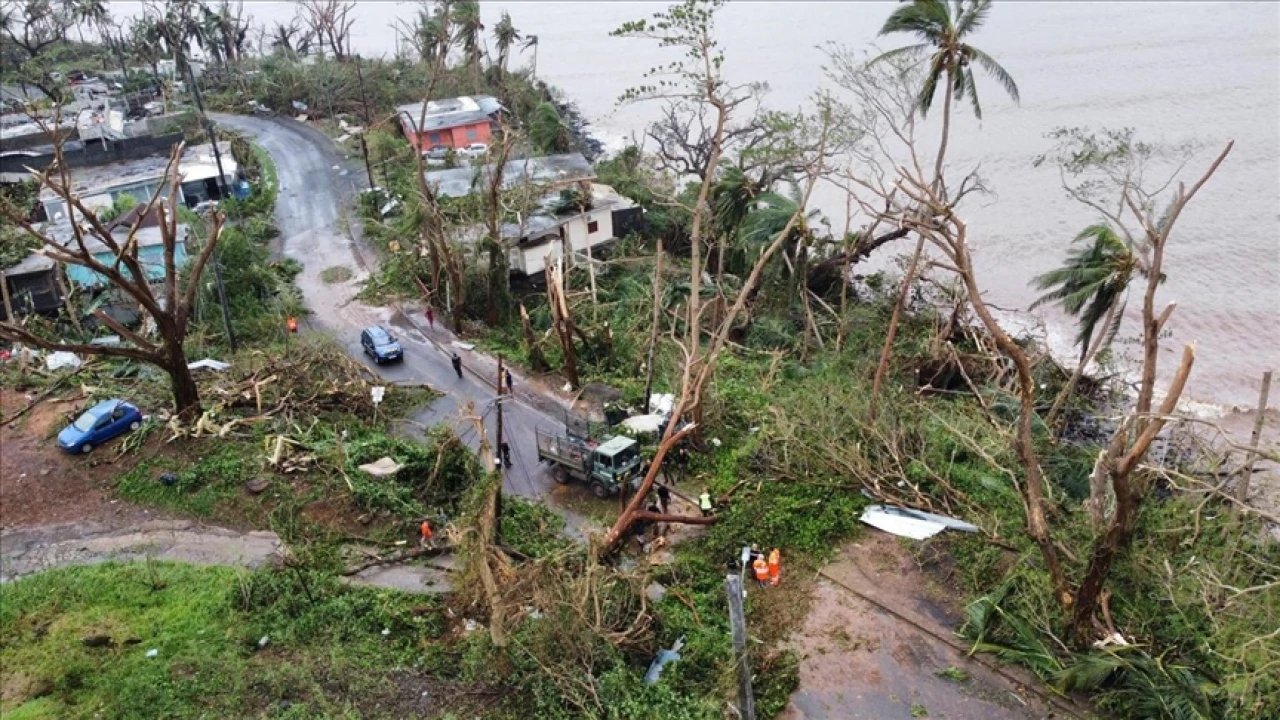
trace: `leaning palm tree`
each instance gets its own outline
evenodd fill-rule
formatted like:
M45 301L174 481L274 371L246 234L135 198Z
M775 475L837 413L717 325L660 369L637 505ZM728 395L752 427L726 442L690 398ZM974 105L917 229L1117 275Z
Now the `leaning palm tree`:
M1081 350L1078 362L1068 382L1059 393L1046 419L1047 424L1053 424L1065 401L1073 391L1088 364L1103 349L1109 346L1118 332L1123 316L1129 285L1135 272L1146 275L1138 258L1127 241L1107 224L1094 224L1079 233L1072 242L1079 245L1068 252L1064 265L1036 277L1032 284L1045 293L1030 307L1035 308L1048 303L1057 303L1065 313L1076 318L1077 330L1075 341Z
M500 79L506 75L510 51L514 44L522 39L522 35L514 26L508 13L504 10L500 20L494 28L494 32L498 54L498 59L497 63Z
M719 283L725 271L729 253L727 241L738 236L748 216L758 203L762 189L746 173L740 165L734 164L727 167L710 191L710 202L718 238L717 283ZM735 268L731 266L729 272L736 272Z
M539 43L538 35L530 34L525 37L525 41L522 45L522 50L526 50L533 49L532 69L530 77L536 80L537 62L537 50Z
M990 56L966 42L967 37L982 25L990 10L992 0L956 0L952 6L944 0L913 0L892 12L878 34L911 33L924 42L887 51L871 61L876 62L899 56L928 58L929 67L915 107L923 118L930 111L940 80L944 86L943 121L939 150L935 161L934 190L944 196L943 167L948 143L953 100L968 98L977 117L981 120L981 107L971 64L977 62L990 75L996 79L1015 102L1020 100L1018 88L1010 74ZM880 388L887 369L900 315L905 305L924 247L924 237L920 236L900 288L887 331L883 348L873 382L870 413L874 419Z
M968 98L977 117L981 120L982 112L972 68L974 62L998 82L1016 103L1020 100L1018 88L1011 75L989 55L966 42L967 38L984 23L991 9L991 0L958 0L951 5L943 0L914 0L892 12L878 34L911 33L924 42L891 50L877 57L874 62L897 56L928 57L929 68L918 98L917 107L922 117L930 110L940 82L945 86L941 143L935 166L935 178L940 178L949 134L952 101Z

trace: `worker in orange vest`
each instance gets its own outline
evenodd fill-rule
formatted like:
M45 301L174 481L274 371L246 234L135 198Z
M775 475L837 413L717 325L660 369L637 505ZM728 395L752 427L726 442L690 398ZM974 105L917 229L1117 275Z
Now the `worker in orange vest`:
M431 543L433 535L432 530L428 521L424 519L420 527L421 535L421 545L424 547L429 547Z
M767 585L770 577L769 573L769 569L765 559L759 556L753 561L752 565L756 581L762 587Z
M288 330L292 333L296 333L298 328L297 320L296 317L289 317L287 321Z
M771 585L776 586L780 583L780 550L774 547L769 554L767 562L768 571Z

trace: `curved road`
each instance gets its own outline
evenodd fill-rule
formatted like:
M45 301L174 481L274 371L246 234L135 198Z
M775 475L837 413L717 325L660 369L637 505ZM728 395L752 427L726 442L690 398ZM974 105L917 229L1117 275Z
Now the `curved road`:
M333 335L355 357L392 383L425 383L445 394L412 418L423 426L449 421L471 448L479 447L474 426L460 419L469 401L484 415L491 445L496 435L493 386L471 370L490 372L492 359L451 346L453 336L438 326L426 332L394 308L373 306L354 299L369 272L353 234L360 224L350 213L357 192L366 186L363 166L340 155L332 141L317 130L291 119L215 114L218 122L252 137L273 157L280 185L275 214L283 245L276 250L302 264L304 269L296 280L312 313L303 326ZM511 448L514 467L505 471L504 491L525 497L548 499L555 484L547 467L537 461L534 427L561 429L564 425L521 399L504 401L504 436ZM359 347L360 330L375 323L394 328L405 349L405 362L395 365L374 366ZM354 271L350 281L326 284L319 276L326 268L342 266ZM468 370L460 380L450 366L448 350L457 350ZM567 517L572 527L581 518ZM517 388L529 386L517 377Z

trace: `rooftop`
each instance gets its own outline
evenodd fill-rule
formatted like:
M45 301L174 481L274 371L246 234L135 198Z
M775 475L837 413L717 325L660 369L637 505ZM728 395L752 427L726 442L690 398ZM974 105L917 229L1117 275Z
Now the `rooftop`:
M597 176L590 163L579 153L519 159L506 162L503 173L503 189L510 189L523 183L550 185L563 185L594 180ZM468 167L426 172L425 177L428 182L438 185L438 194L443 197L463 197L472 193L478 187L482 186L493 171L493 164L475 168Z
M94 167L72 168L72 193L83 197L122 186L137 184L164 177L169 158L165 155L144 158ZM184 182L209 178L218 176L211 144L185 147L179 167ZM233 176L239 167L232 158L231 142L218 142L224 172ZM52 190L45 187L40 194L41 201L58 197Z
M491 96L465 96L428 101L426 105L426 117L419 132L430 132L488 121L496 113L503 109L497 99ZM423 114L423 103L419 102L398 106L397 113L404 112L409 118L412 125L417 126Z
M628 198L619 194L610 186L593 183L591 187L593 199L592 206L583 213L571 213L563 215L554 215L548 210L559 202L559 192L552 193L545 197L541 204L543 211L531 214L523 218L523 223L502 223L501 232L504 239L520 241L519 247L532 247L549 242L558 228L584 215L609 212L626 209L634 206L634 202ZM484 225L475 225L459 234L458 239L466 243L476 243L484 238L486 231Z
M3 272L4 277L17 276L45 271L54 267L54 261L41 252L32 252L28 257ZM73 228L70 223L64 221L46 224L41 231L53 241L65 246L70 245L74 242ZM140 227L135 236L138 248L145 248L164 244L159 226ZM95 255L111 251L101 240L86 233L86 248ZM128 236L128 227L117 227L112 234L120 243ZM187 225L179 224L177 233L180 243L185 244Z

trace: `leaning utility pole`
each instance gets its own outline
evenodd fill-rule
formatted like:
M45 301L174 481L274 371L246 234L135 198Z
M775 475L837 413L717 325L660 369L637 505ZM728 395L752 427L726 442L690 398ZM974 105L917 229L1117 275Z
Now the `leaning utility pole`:
M370 129L370 118L367 97L363 78L361 58L358 54L355 58L355 64L361 96L363 112L364 127L360 135L361 148L368 176L369 186L371 190L375 187L375 182L371 167L367 146L367 135Z
M751 682L751 672L746 650L747 636L743 603L743 592L741 576L736 574L729 574L726 578L726 590L728 601L733 644L736 658L739 697L738 702L738 716L744 720L755 720L754 700Z
M230 194L226 185L225 176L214 128L212 124L205 113L202 95L189 60L184 62L191 87L191 91L206 132L206 136L212 147L218 173L218 184L222 198L227 198Z
M225 328L231 352L235 353L238 348L236 338L233 331L232 326L228 303L222 277L222 266L219 252L219 257L214 259L214 272L216 285L220 301L221 309Z

